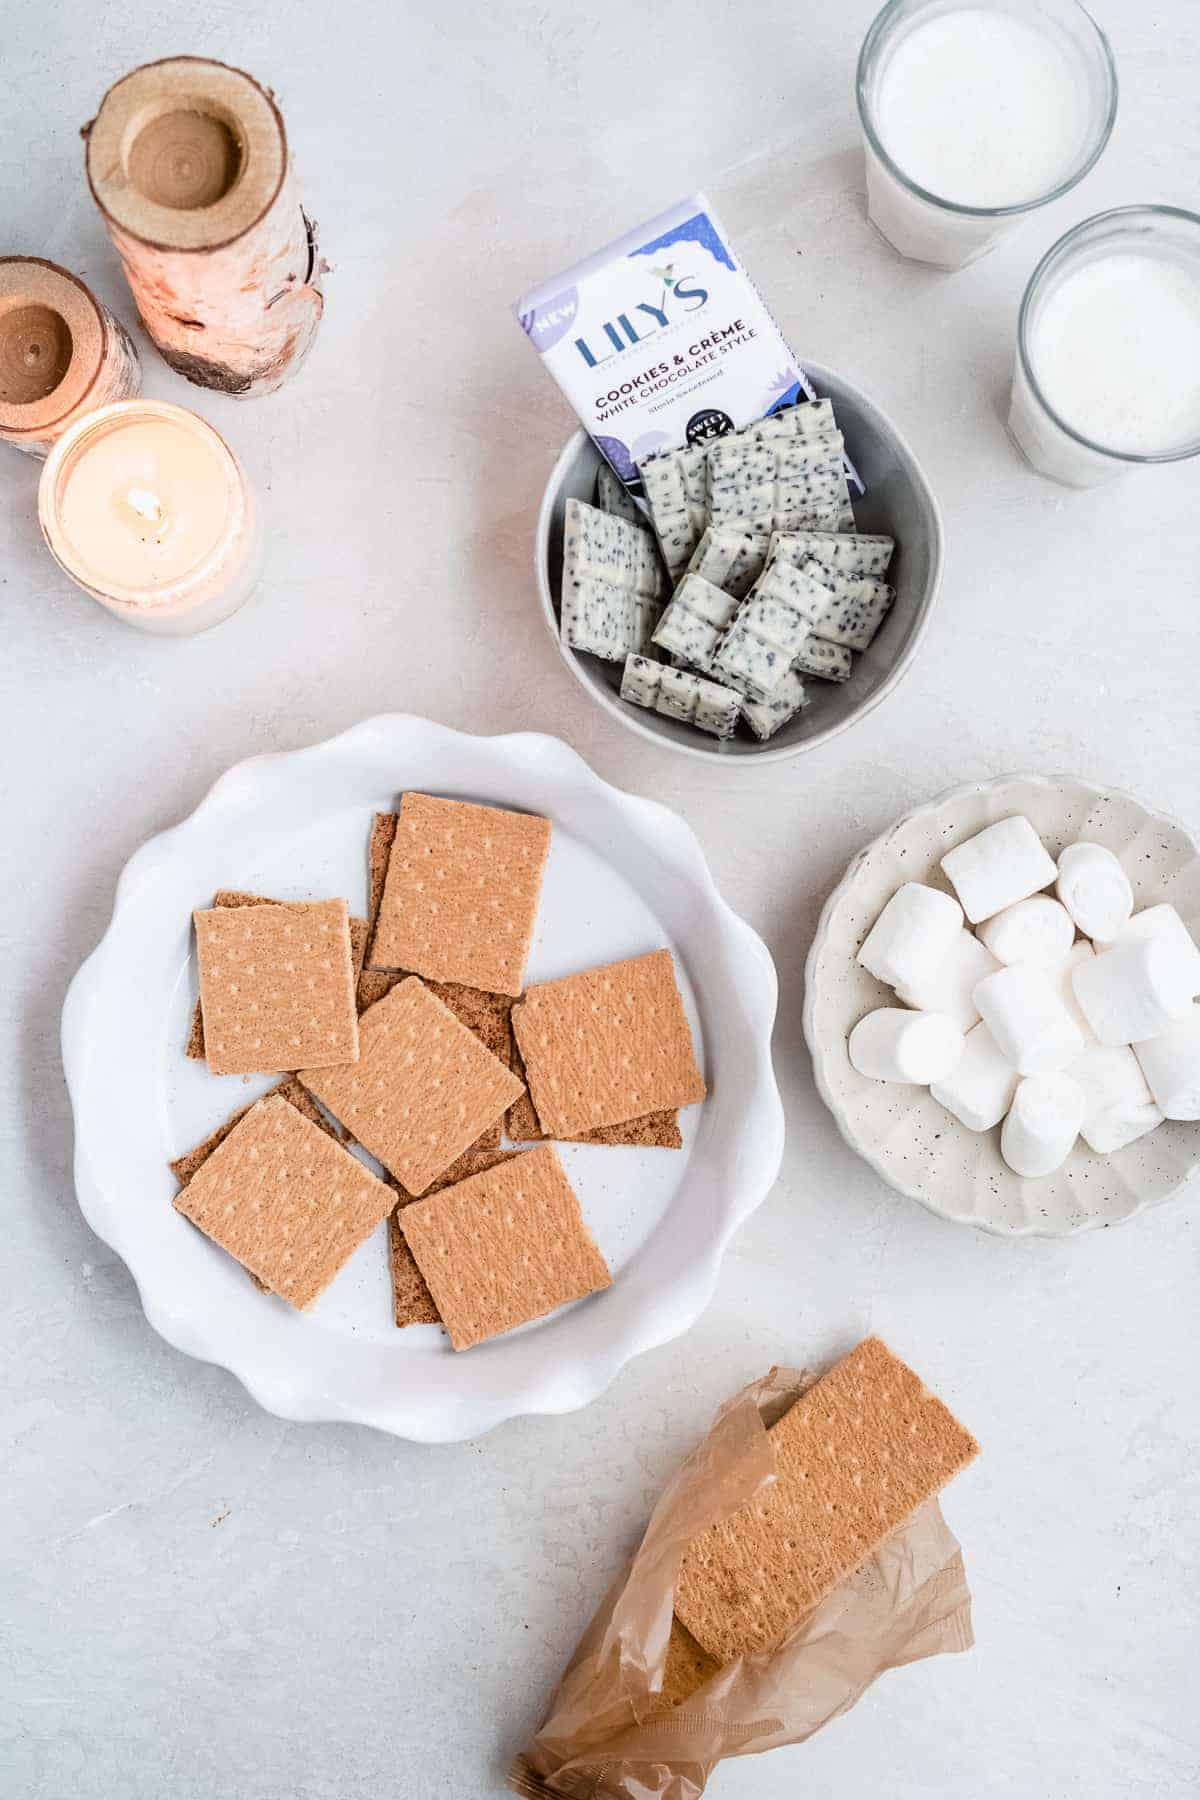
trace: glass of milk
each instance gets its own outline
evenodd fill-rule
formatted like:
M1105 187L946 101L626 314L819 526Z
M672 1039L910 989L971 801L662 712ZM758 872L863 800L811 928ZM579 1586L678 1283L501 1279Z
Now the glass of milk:
M952 270L977 259L1029 212L1063 195L1089 171L1107 144L1116 113L1118 83L1107 39L1076 0L889 0L867 31L858 63L857 98L864 140L869 218L900 254Z
M1061 238L1038 264L1026 289L1019 316L1009 430L1025 457L1040 473L1074 488L1096 485L1136 466L1180 460L1200 453L1200 215L1171 207L1148 205L1119 208L1088 219Z

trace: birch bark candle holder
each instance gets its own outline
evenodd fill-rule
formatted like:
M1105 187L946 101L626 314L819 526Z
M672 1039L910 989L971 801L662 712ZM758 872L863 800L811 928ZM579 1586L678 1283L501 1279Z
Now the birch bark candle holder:
M219 434L195 413L168 403L137 399L111 405L81 419L60 438L47 458L39 488L39 521L49 549L66 574L117 617L141 630L178 635L201 632L231 616L253 592L261 560L261 537L254 495L238 460Z
M271 95L246 73L207 59L180 57L141 66L110 87L93 122L84 128L88 182L122 262L146 329L164 359L190 382L246 399L273 392L296 372L314 340L323 309L316 231L301 208L282 117Z
M53 263L36 257L0 257L0 439L41 458L72 422L101 405L133 397L140 391L141 373L137 352L126 330L77 277Z

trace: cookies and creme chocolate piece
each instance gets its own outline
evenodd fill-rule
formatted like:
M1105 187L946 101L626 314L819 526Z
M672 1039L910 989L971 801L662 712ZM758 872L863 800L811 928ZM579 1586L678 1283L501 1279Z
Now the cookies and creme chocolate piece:
M671 580L676 582L681 577L704 534L707 522L707 458L709 443L703 442L680 449L665 450L654 454L639 465L638 469L658 540Z
M567 499L564 526L560 629L564 642L573 648L619 662L631 651L644 649L658 619L668 583L650 528L572 498Z
M844 646L827 641L815 633L807 637L796 653L792 665L800 673L835 682L845 682L850 679L853 667L851 652Z
M582 1132L703 1100L707 1089L695 1059L690 1029L676 982L671 952L660 950L531 987L512 1015L513 1028L526 1069L529 1089L542 1127L553 1137L569 1139Z
M453 982L514 997L521 993L551 835L551 824L545 817L408 792L402 798L400 820L390 856L371 954L373 968L408 970L431 980Z
M689 666L706 673L711 673L713 656L738 610L738 601L729 593L698 574L688 572L682 579L666 607L653 635L653 643L669 651Z
M358 1055L358 1037L353 960L346 900L215 907L194 912L207 1063L213 1074L268 1072L351 1063Z
M712 666L715 675L754 701L767 701L792 666L812 672L808 664L798 661L799 653L812 642L815 619L827 614L831 593L802 571L778 559L769 563L739 608L731 626L714 655ZM843 653L849 675L849 653ZM815 672L825 673L824 660Z
M175 1197L174 1206L281 1298L301 1310L317 1298L350 1256L393 1209L393 1191L280 1095L262 1098L218 1146Z
M502 1115L521 1091L521 1083L419 979L411 976L361 1016L359 1062L343 1068L301 1070L302 1083L412 1195L420 1195Z
M769 556L801 566L811 558L827 569L852 577L881 576L887 572L895 547L893 538L880 534L864 534L851 531L834 532L807 530L794 533L778 533L770 539Z
M389 1249L395 1325L399 1328L418 1323L440 1323L440 1315L401 1229L399 1214L405 1206L413 1203L413 1196L395 1183L400 1202L389 1216ZM520 1153L515 1150L471 1149L456 1160L426 1191L426 1198L484 1171Z
M643 524L643 518L630 492L608 464L601 461L597 473L595 504L601 511L612 514L639 525Z
M799 1399L768 1432L776 1463L776 1479L742 1507L692 1540L681 1559L675 1594L675 1613L702 1648L722 1662L774 1650L791 1628L979 1453L977 1444L939 1399L876 1337L864 1340Z
M499 1162L489 1170L400 1209L399 1224L456 1349L460 1351L610 1285L610 1272L582 1217L578 1202L554 1149L547 1145Z
M741 695L688 670L654 662L644 657L632 655L627 659L620 689L620 697L630 703L692 725L721 739L729 739L734 735L741 712Z
M762 571L767 559L765 541L746 527L744 521L732 521L725 526L706 528L687 567L686 574L696 574L735 598L743 598Z
M744 434L723 437L712 445L708 459L708 523L719 526L738 521L765 541L774 533L835 526L847 495L840 433L831 428L809 436L781 431L769 433L767 428L807 410L799 407L787 414L761 422L755 438Z
M842 645L851 650L864 651L869 647L894 602L895 590L879 578L872 576L848 576L826 568L815 560L808 560L799 570L828 596L818 604L810 615L814 633L824 640Z
M799 674L792 668L785 675L766 701L743 700L742 717L759 740L765 742L809 704L810 697Z

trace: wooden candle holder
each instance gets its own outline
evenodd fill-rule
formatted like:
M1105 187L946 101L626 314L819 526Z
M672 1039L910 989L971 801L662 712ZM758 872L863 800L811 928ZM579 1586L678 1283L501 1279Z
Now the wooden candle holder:
M316 230L303 211L292 171L284 122L271 94L244 72L205 58L179 57L141 66L109 89L93 122L84 128L88 181L122 261L146 329L165 360L192 383L241 397L272 393L298 369L314 339L323 310Z
M110 402L135 397L141 389L141 372L137 352L126 330L77 277L53 263L38 257L0 257L0 438L33 455L44 457L61 434L82 415Z

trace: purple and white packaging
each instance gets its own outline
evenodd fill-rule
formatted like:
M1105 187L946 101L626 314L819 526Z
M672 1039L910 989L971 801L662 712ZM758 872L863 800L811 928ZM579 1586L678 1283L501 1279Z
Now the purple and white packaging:
M705 196L694 195L524 296L513 308L519 322L602 454L625 484L637 483L637 464L656 451L707 441L816 394L741 264Z

